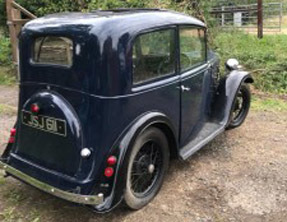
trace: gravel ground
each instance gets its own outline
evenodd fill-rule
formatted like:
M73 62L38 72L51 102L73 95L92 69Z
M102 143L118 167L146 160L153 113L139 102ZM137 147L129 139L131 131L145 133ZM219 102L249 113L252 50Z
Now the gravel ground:
M11 178L3 179L3 171L0 175L0 221L50 221L54 222L69 221L86 221L90 222L113 221L165 221L169 222L184 221L192 222L235 221L258 222L264 221L285 222L287 217L287 112L269 112L251 111L243 126L235 130L227 131L186 161L182 162L177 160L172 161L170 169L162 189L154 201L142 210L133 212L121 207L116 209L110 213L103 215L93 213L89 210L58 199L30 187ZM2 113L0 121L0 142L6 141L11 127L15 120L15 116L8 113ZM0 87L0 104L16 105L17 88ZM5 145L0 145L2 150Z

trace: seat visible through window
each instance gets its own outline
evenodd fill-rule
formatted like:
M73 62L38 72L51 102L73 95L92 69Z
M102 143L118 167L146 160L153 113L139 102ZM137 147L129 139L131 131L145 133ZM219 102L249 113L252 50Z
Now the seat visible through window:
M164 29L166 30L155 31L148 33L143 34L137 37L134 43L133 48L133 83L136 84L163 76L175 73L175 33L174 29Z

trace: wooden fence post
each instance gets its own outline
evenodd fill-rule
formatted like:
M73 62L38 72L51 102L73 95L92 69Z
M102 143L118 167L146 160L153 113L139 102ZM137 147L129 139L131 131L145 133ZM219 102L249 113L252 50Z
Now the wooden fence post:
M18 62L18 44L16 28L15 27L12 20L13 20L12 9L13 9L12 4L13 0L6 0L6 4L7 18L7 24L9 28L10 39L12 47L12 56L13 62L17 64Z
M257 3L257 14L258 12L257 16L258 32L258 37L259 39L263 38L263 0L258 0Z
M36 18L36 16L18 4L13 0L6 0L7 21L7 25L9 26L9 31L12 48L12 58L14 63L18 65L18 36L20 32L23 25L27 22L31 20ZM22 19L22 17L21 13L25 14L28 18L29 19Z

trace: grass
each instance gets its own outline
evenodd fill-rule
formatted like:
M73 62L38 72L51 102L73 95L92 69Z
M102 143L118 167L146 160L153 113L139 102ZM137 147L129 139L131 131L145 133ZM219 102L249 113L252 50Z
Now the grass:
M9 200L12 203L16 204L28 198L27 197L27 196L21 192L22 191L16 188L14 189L12 189L8 192L10 193L6 193L3 195L5 199Z
M34 209L28 212L29 213L22 214L22 213L18 211L16 206L12 206L3 210L3 212L0 212L0 217L1 221L6 222L24 221L34 222L38 222L40 221L39 212Z
M0 174L0 185L4 185L5 184L5 180L2 174Z
M0 104L0 115L8 115L12 116L17 114L17 109L15 107L5 104Z
M253 95L251 105L251 109L255 111L267 111L282 112L286 112L287 110L287 101L283 99L275 98L261 98L254 96Z
M11 66L0 66L0 85L12 85L16 83L15 73L15 71L16 73L15 68L10 65Z
M252 73L255 78L255 87L260 90L275 93L286 94L287 92L287 35L265 35L263 39L259 40L256 35L248 34L234 30L227 32L218 32L212 42L213 47L220 56L222 70L225 62L228 58L237 58L244 67Z
M17 221L18 218L19 220L19 217L17 211L15 207L10 207L5 209L4 210L4 211L0 213L0 217L2 218L2 221L6 222L10 222Z
M0 170L0 186L1 184L0 189L1 209L3 205L4 206L6 206L0 212L0 221L7 222L21 221L34 222L40 222L41 220L41 216L38 210L33 206L27 211L19 210L23 204L23 203L29 199L29 195L22 189L20 189L17 185L6 183L6 181L4 178L4 172Z
M287 17L285 14L282 18L282 25L281 23L282 27L283 28L287 28ZM286 4L287 4L287 3L286 2Z

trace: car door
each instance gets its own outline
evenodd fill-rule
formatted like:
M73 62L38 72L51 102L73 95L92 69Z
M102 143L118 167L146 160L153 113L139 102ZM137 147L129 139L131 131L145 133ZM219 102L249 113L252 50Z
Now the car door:
M179 43L180 59L181 93L181 125L180 142L181 146L186 145L200 130L203 124L204 120L204 111L203 106L205 98L204 92L205 92L204 88L205 76L208 71L208 68L206 56L206 44L205 31L203 28L183 26L184 27L179 27Z
M131 92L132 96L128 96L128 100L121 102L123 106L123 112L128 113L130 121L149 112L154 111L162 113L167 116L174 128L176 135L179 135L180 125L180 78L177 67L177 26L163 26L165 27L152 28L140 33L133 42L132 56L133 68Z

